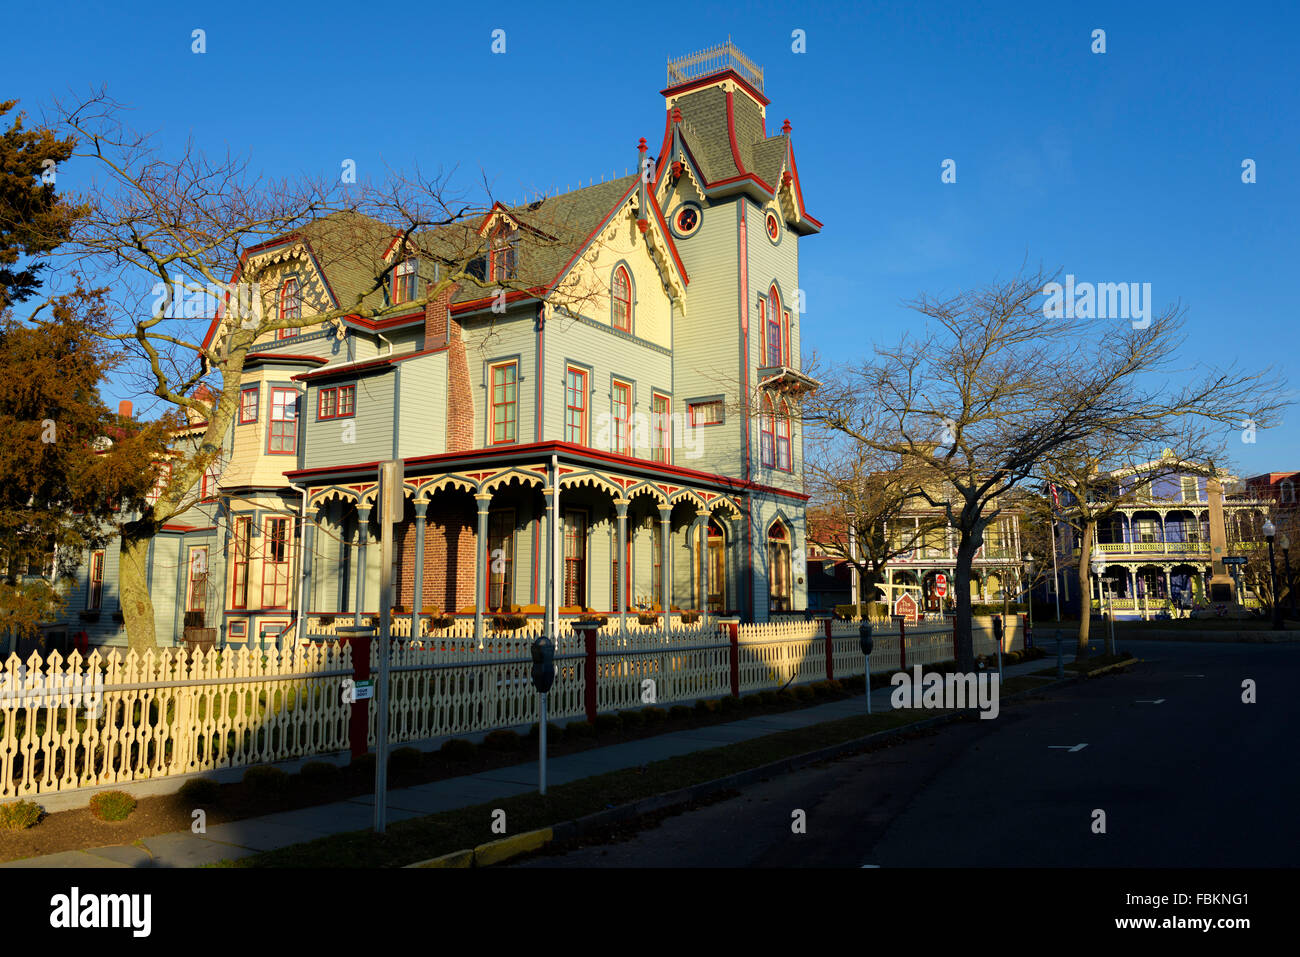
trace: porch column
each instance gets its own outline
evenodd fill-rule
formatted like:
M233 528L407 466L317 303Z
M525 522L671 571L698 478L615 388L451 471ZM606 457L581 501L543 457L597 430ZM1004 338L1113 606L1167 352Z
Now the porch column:
M365 596L366 554L369 535L369 520L371 512L371 506L359 506L357 510L358 519L357 530L357 561L354 618L354 625L360 625Z
M660 602L663 626L665 634L669 627L669 610L671 602L671 585L672 581L670 536L671 530L671 506L659 506L661 544L660 553Z
M1130 592L1130 597L1134 600L1136 608L1137 594L1137 579L1134 567L1129 566L1125 569L1128 573Z
M552 487L547 487L542 490L545 514L545 533L544 537L546 553L545 572L544 633L556 641L558 628L558 614L554 599L555 595L554 581L555 571L555 542L556 524L555 503Z
M703 538L707 522L707 513L696 512L696 516L691 525L691 533L690 537L692 552L693 586L696 597L692 599L697 601L696 610L702 610L707 601L705 593L706 586L704 577L706 558L705 554L707 538Z
M421 637L420 624L423 605L423 578L425 558L425 542L427 502L415 502L415 539L411 623L410 640L417 640Z
M315 526L314 522L306 522L304 530L301 557L301 568L298 603L300 618L299 639L305 639L307 635L307 618L312 613L313 603L314 580L312 576L314 569L314 548Z
M627 529L627 512L629 504L629 500L617 498L614 502L617 512L617 524L618 528L617 541L618 554L617 609L619 620L620 635L626 635L626 584L628 580Z
M483 610L486 599L486 576L488 558L487 554L488 546L487 537L488 515L491 498L491 494L475 494L478 509L475 578L475 600L474 604L475 614L474 637L481 647L483 640Z

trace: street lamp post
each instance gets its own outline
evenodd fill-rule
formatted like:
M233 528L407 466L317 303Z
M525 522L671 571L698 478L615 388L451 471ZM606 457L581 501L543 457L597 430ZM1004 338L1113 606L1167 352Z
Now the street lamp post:
M1107 617L1105 604L1106 592L1105 583L1102 574L1105 568L1105 557L1098 546L1094 545L1090 560L1091 569L1097 577L1099 586L1099 607L1103 617ZM1113 656L1115 652L1114 625L1113 616L1113 601L1109 616L1109 632L1107 648L1107 654Z
M1289 562L1289 552L1290 540L1286 533L1282 533L1278 538L1278 544L1282 551L1284 559L1285 581L1288 592L1288 601L1290 605L1293 617L1295 617L1295 591L1292 580L1291 570Z
M1274 631L1283 629L1280 604L1278 600L1277 581L1275 562L1274 543L1276 528L1271 521L1266 519L1262 530L1268 544L1269 556L1269 564L1273 627Z

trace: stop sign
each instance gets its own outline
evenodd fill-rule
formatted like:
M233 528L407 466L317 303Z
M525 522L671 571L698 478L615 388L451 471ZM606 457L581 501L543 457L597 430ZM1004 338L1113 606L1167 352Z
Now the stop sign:
M946 575L942 574L937 574L935 578L935 594L940 598L946 597L947 587L947 582Z

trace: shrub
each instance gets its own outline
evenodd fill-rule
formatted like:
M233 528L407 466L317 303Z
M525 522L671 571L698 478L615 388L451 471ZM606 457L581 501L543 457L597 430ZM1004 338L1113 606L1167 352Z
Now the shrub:
M699 611L685 611L680 614L682 624L693 624L699 621L700 615Z
M617 713L597 714L595 725L597 733L602 735L607 734L618 734L622 728L622 721Z
M244 785L251 793L265 796L282 792L289 775L282 769L267 765L258 765L249 768L245 773L243 779Z
M645 716L639 711L627 711L619 713L624 731L634 731L639 730L644 727L646 720Z
M817 695L814 689L807 685L798 685L789 689L793 694L796 700L803 702L810 702L816 700Z
M358 757L352 758L348 767L348 771L358 776L373 778L375 771L375 754L367 753Z
M677 705L670 708L668 714L670 720L675 721L686 721L690 719L692 714L691 709L683 705Z
M740 702L743 709L748 710L758 710L762 705L762 701L760 695L756 694L748 694L740 697Z
M566 726L565 733L567 737L584 738L591 738L595 736L596 732L595 726L591 723L584 720L571 722Z
M135 808L137 803L135 798L125 792L116 790L98 793L91 798L89 807L92 814L97 818L103 821L121 821L126 819Z
M701 699L696 702L694 708L697 715L713 715L718 713L720 709L718 700L711 700Z
M423 755L419 749L407 746L395 749L389 753L388 758L390 772L396 774L413 772L419 768Z
M487 749L499 752L509 752L521 750L522 742L519 735L515 731L507 729L500 729L487 733L482 745Z
M527 619L521 615L497 615L492 620L493 628L498 631L514 631L524 627L527 623Z
M453 738L445 742L439 750L439 756L448 761L458 763L465 762L473 758L477 750L474 743L464 739Z
M340 767L332 763L321 761L313 761L305 764L298 773L301 783L316 786L330 785L338 781L342 776L342 771Z
M21 800L0 805L0 828L11 830L24 830L33 826L40 820L44 813L43 807L35 802Z
M191 807L210 806L219 802L220 796L220 785L215 781L205 778L196 778L184 783L178 790L175 796L184 806Z
M718 708L721 712L732 713L740 710L742 706L738 697L728 695L718 700Z
M582 624L595 624L602 628L608 625L608 617L594 614L584 614L577 619L577 623Z
M772 690L767 690L757 693L760 701L764 707L770 707L778 705L781 700L776 691Z
M547 722L547 735L548 745L557 743L564 738L565 728L551 722ZM530 729L529 734L530 739L536 741L539 739L540 731L539 723L535 722Z
M642 710L647 725L659 724L668 720L668 713L664 708L658 707L649 707Z
M638 614L638 621L641 625L654 626L659 624L660 620L658 615L646 613Z

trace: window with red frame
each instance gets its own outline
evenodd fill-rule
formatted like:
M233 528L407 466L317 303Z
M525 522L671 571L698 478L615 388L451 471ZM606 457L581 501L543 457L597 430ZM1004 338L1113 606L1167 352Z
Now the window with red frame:
M629 275L624 267L620 266L615 270L611 284L611 294L613 310L613 324L616 329L630 333L632 329L632 308L631 285Z
M788 405L783 399L779 417L776 422L776 467L781 470L791 471L791 434L790 411Z
M102 606L105 552L101 550L92 552L91 556L88 591L86 609L91 610L99 610Z
M280 289L279 320L295 320L301 318L300 282L296 277L289 277L283 281ZM289 338L299 334L300 328L277 329L277 339Z
M258 418L259 402L259 387L253 387L241 390L239 424L247 424L256 422Z
M569 367L566 371L565 394L566 398L565 417L565 441L580 445L587 445L587 371Z
M412 257L407 259L396 267L393 274L392 302L398 304L411 301L416 298L417 281L418 277L416 259Z
M580 511L568 510L563 514L564 542L564 605L585 608L586 604L585 586L586 580L586 514Z
M517 433L517 363L510 362L495 365L490 368L491 396L491 444L510 443L516 441Z
M515 512L511 509L490 512L488 539L489 553L488 606L490 610L508 612L512 606L514 594L513 564L515 545Z
M235 518L232 563L232 579L233 585L231 607L237 609L247 608L248 590L248 575L251 546L252 518L248 517Z
M272 388L271 393L271 412L268 436L267 452L271 454L296 454L298 392L293 388Z
M208 578L208 550L206 546L191 547L189 554L189 586L186 607L187 612L206 612L206 590Z
M211 501L217 498L218 492L217 485L222 468L222 462L218 459L209 464L202 475L200 501Z
M612 393L613 443L612 451L624 455L631 456L630 427L632 400L632 386L627 383L614 381Z
M318 420L347 417L353 416L355 407L355 386L350 385L319 389L318 399Z
M766 306L766 365L770 367L783 365L782 345L783 337L781 326L781 305L778 293L774 285L769 292L769 301Z
M671 402L668 396L658 393L652 393L651 427L652 439L652 457L654 461L667 464L671 462L671 425L670 408Z
M763 402L763 412L760 418L761 446L761 462L763 466L773 467L775 463L774 449L775 443L775 430L773 408L770 397L765 396Z
M518 230L503 223L493 232L490 249L490 274L492 281L503 282L516 278L517 262Z
M704 425L721 424L724 420L724 406L721 400L710 400L709 401L693 402L688 404L689 421L692 427Z
M170 480L173 465L169 462L160 463L155 482L146 496L146 501L150 504L156 503Z
M289 559L288 518L267 518L264 532L262 584L262 608L288 608Z

